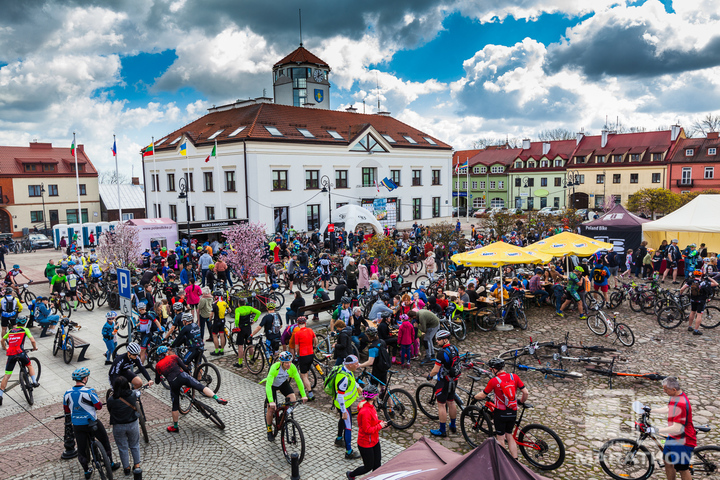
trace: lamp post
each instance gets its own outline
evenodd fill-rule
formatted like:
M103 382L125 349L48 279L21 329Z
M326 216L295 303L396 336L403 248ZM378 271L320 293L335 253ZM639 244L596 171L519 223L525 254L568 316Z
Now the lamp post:
M572 192L570 195L570 208L576 209L575 186L580 185L579 177L580 173L576 170L568 170L567 173L567 187L572 188Z
M180 192L178 197L181 202L186 205L187 231L188 247L190 244L191 237L190 232L190 208L189 201L187 201L188 196L187 194L188 190L187 183L184 177L179 179L179 186Z
M44 223L43 233L47 233L46 220L45 208L44 197L45 190L44 187L44 183L41 183L41 195L43 207L43 225Z
M329 210L328 225L332 224L331 184L329 177L327 175L323 175L320 180L320 184L322 187L321 193L327 194L328 200L328 212ZM328 236L330 244L331 253L335 253L335 237L334 232L328 232Z

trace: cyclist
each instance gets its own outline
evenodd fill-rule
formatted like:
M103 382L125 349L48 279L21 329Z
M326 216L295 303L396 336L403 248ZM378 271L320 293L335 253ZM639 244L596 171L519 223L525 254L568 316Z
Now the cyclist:
M29 330L25 325L27 321L27 317L21 317L16 320L16 325L1 337L2 349L6 349L7 342L7 361L4 375L0 384L0 406L2 403L3 394L16 363L20 362L27 367L34 388L39 386L34 368L24 349L24 344L25 338L29 339L33 347L33 351L37 351L37 345L35 340Z
M152 337L152 333L157 329L164 333L165 330L160 323L160 322L153 312L149 312L147 309L147 304L141 301L138 305L138 331L142 333L141 346L141 351L140 360L144 363L147 357L147 347Z
M85 479L91 479L94 470L89 464L90 458L86 457L89 447L89 441L92 434L103 446L111 463L111 469L114 471L120 468L120 464L112 461L112 452L107 433L102 423L97 417L97 411L102 408L102 404L95 390L86 386L90 375L90 370L84 366L73 371L72 378L75 382L75 386L65 392L63 402L65 414L70 414L74 433L77 443L78 459L84 470Z
M58 295L63 292L63 288L67 288L67 283L66 270L63 268L58 268L50 281L51 295Z
M302 380L308 393L308 400L314 401L314 394L308 377L308 373L313 364L314 358L314 351L318 342L314 331L306 326L307 319L304 315L297 318L297 326L292 333L289 344L291 348L293 348L298 359L298 366Z
M125 377L128 382L132 384L134 389L140 389L142 386L142 381L135 373L136 368L148 381L148 386L152 386L153 382L149 374L139 359L141 351L140 345L135 342L130 342L127 347L127 352L116 357L111 366L109 372L109 384L112 385L113 381L119 376Z
M165 338L166 339L170 338L173 333L177 330L179 331L183 326L182 322L182 318L184 306L181 302L174 302L173 305L173 310L174 314L173 319L168 328Z
M450 332L446 330L439 330L435 336L435 342L437 346L437 353L434 367L427 377L428 381L436 378L435 393L438 408L439 422L439 429L429 431L434 436L447 437L446 424L448 413L450 417L449 431L456 434L456 427L457 407L455 401L456 384L460 374L458 362L459 358L458 349L449 343Z
M296 397L294 392L290 384L290 378L294 380L298 388L303 402L307 401L304 385L296 367L292 362L293 356L292 352L284 351L279 356L278 360L270 367L268 375L264 381L265 385L268 404L265 421L266 419L267 435L268 441L274 441L274 437L272 433L272 422L276 406L278 390L283 394L287 401L294 402Z
M222 290L217 290L213 293L215 297L215 302L213 305L213 321L211 326L211 330L215 351L210 354L214 356L220 356L224 355L224 349L226 344L225 327L225 318L229 307L224 297L224 294Z
M559 310L556 314L561 317L565 317L563 311L574 300L577 304L579 313L582 320L587 318L584 312L584 300L586 291L585 286L584 269L579 265L575 267L574 271L568 274L568 283L565 290L567 298Z
M111 365L112 363L111 356L116 347L115 336L117 332L117 328L115 322L117 315L116 311L111 311L106 314L106 322L103 326L101 331L104 342L107 348L105 365Z
M370 382L380 388L387 383L387 373L391 366L391 361L385 341L378 338L378 329L374 327L369 327L365 332L369 340L368 355L368 360L358 366L362 368L372 367L371 373L374 378L370 378ZM378 383L378 380L383 383Z
M15 324L18 314L24 309L19 299L13 295L13 289L8 286L5 290L5 296L0 301L1 332L1 336L5 336L8 327L12 328ZM3 345L3 351L5 348Z
M240 304L235 310L235 328L232 332L238 332L236 342L238 353L238 359L237 366L241 368L243 364L244 348L246 344L251 339L251 325L259 319L261 311L247 305L247 300L241 298Z
M77 274L74 269L75 262L71 261L68 264L68 268L65 280L65 283L67 290L66 296L70 306L76 311L78 306L77 299L77 292L78 278Z
M513 435L513 431L517 416L517 407L519 403L524 403L530 394L519 376L504 371L505 362L501 358L490 359L487 365L495 376L490 380L484 390L473 397L478 400L484 400L489 394L494 392L495 398L494 425L498 443L502 446L507 441L509 453L517 461L518 455L517 445ZM520 390L521 396L518 403L517 390Z
M33 282L28 277L24 275L19 265L15 264L10 271L8 271L4 279L4 282L6 286L18 285L17 278L18 276L22 276L29 283Z
M167 432L179 432L178 422L179 416L179 400L180 390L182 387L193 388L207 397L212 398L218 403L225 406L228 402L217 395L209 388L203 385L189 374L190 371L188 367L177 355L173 354L167 346L161 344L156 351L159 359L155 367L156 375L156 382L160 382L162 376L166 379L170 386L172 405L172 413L173 425L167 427Z
M251 337L256 335L263 327L265 331L265 336L266 358L272 359L275 352L279 351L282 329L282 318L275 312L275 304L271 302L266 303L267 313L261 320L255 329L251 332Z
M688 289L690 290L691 310L689 317L688 331L693 332L693 335L704 335L699 329L703 314L706 305L707 299L712 292L713 287L717 287L718 283L714 279L702 275L702 270L694 270L692 275L688 276L684 282L680 290L680 296Z
M198 363L204 349L203 339L200 327L195 323L191 313L184 313L182 316L183 327L172 344L172 348L174 349L183 344L187 347L187 351L182 361L188 365L193 362Z
M340 417L338 423L338 435L335 441L335 445L339 447L346 447L345 459L352 460L359 458L360 455L352 450L351 442L352 438L352 414L350 408L362 393L362 390L356 381L354 374L359 365L358 358L354 355L349 355L343 360L341 369L337 373L335 379L334 390L336 394L334 405L340 412Z

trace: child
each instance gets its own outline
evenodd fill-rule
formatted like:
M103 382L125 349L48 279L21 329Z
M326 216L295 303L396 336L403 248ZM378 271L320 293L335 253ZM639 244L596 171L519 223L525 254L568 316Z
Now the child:
M646 255L642 261L643 267L643 275L642 275L644 279L649 279L653 270L652 257L654 250L648 247Z
M161 302L157 304L156 309L156 314L161 323L162 327L166 327L168 319L170 315L170 310L167 298L162 300Z
M634 269L635 263L633 259L633 253L634 253L633 249L628 249L626 253L626 260L625 264L626 270L622 272L621 276L624 277L627 275L631 275L631 274Z
M415 330L407 315L403 314L400 317L400 325L398 333L398 345L400 345L401 352L401 356L400 360L403 368L410 368L410 360L412 356L412 348L415 341Z
M424 309L426 304L419 296L419 292L415 292L413 295L413 305L415 309L420 310Z
M115 334L116 336L117 330L115 324L115 320L117 316L116 312L111 311L106 314L106 324L103 325L102 332L103 339L107 348L105 365L112 365L112 355L116 347Z

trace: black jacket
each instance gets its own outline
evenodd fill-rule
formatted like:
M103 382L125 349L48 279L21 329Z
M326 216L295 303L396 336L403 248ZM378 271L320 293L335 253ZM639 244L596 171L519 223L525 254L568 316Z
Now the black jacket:
M121 400L112 395L107 401L107 407L110 414L110 425L133 423L138 417L137 412L127 405ZM137 398L133 392L129 391L121 397L121 398L137 409Z
M352 352L351 344L352 342L351 335L352 337L352 330L353 330L351 326L347 326L339 333L337 341L335 345L334 354L333 358L337 359L340 358L344 358Z

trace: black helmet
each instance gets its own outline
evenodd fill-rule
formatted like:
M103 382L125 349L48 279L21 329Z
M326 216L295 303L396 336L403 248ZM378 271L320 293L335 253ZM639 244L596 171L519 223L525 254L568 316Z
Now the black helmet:
M379 276L378 280L381 282L384 282L385 281L385 277L386 276L383 275Z
M494 369L498 370L502 370L503 369L505 365L505 361L503 359L499 358L493 358L487 362L488 367Z
M62 275L66 274L66 270L64 268L60 268L56 270L56 272L58 275Z
M389 302L390 298L390 296L388 294L384 293L382 295L381 293L380 299L384 302Z
M349 303L347 304L351 303L351 298L345 296L341 298L341 302L342 304Z
M369 337L371 337L376 338L378 334L377 328L373 327L370 327L365 330L365 334Z
M12 288L8 287L5 290L5 294L8 295L12 295L13 292Z

